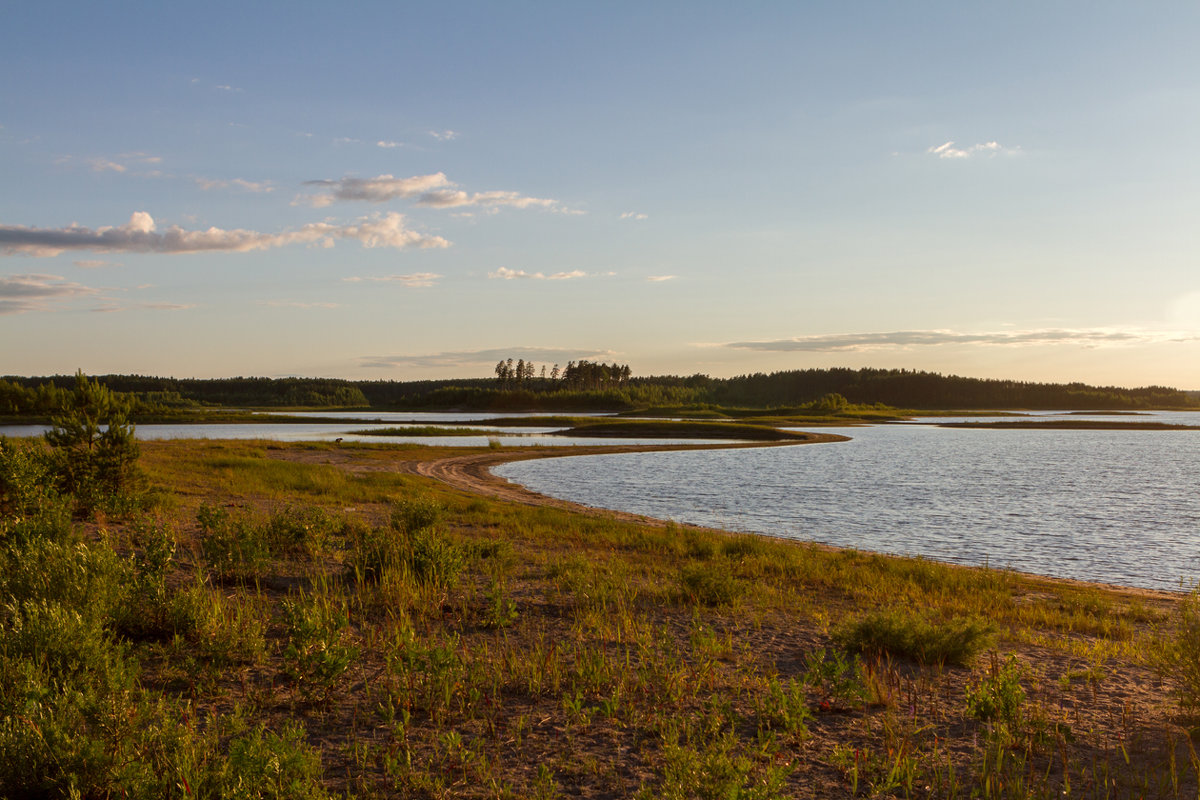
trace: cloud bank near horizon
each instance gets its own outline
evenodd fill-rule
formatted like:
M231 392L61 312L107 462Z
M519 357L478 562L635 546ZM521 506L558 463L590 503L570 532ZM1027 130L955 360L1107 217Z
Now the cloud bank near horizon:
M1092 347L1200 340L1200 335L1173 332L1102 329L1042 329L1038 330L990 332L958 332L947 330L926 330L871 333L823 334L774 340L731 342L720 345L727 348L765 352L849 352L881 349L960 345L1006 346L1052 345L1063 344Z

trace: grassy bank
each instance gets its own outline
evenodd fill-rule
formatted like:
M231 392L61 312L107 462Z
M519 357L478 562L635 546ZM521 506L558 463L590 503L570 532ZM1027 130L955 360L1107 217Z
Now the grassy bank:
M141 462L160 499L148 517L37 528L6 516L3 648L5 720L0 732L0 796L37 780L48 796L204 797L753 798L792 797L1195 797L1198 762L1179 697L1199 649L1194 614L1176 598L669 525L639 524L562 510L515 505L461 492L415 474L420 461L478 450L379 445L177 441L144 443Z

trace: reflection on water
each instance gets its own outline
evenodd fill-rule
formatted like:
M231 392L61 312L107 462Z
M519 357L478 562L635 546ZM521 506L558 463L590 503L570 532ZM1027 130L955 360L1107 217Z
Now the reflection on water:
M1200 431L1134 431L942 429L918 424L839 429L854 440L845 443L762 449L593 456L510 463L495 469L496 473L542 493L587 504L694 523L883 552L916 555L965 564L1004 566L1027 572L1152 588L1177 589L1200 578L1200 495L1194 487L1200 468ZM1194 424L1200 414L1156 415L1138 418Z

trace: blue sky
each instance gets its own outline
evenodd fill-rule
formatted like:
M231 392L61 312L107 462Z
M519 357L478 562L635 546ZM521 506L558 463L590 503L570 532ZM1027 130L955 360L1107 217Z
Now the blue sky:
M629 363L635 374L734 374L818 366L907 367L976 376L1200 388L1200 171L1195 134L1200 128L1200 7L1193 3L365 3L63 3L5 4L0 43L0 373L122 372L190 377L311 375L390 379L487 376L502 356L552 364L582 358Z

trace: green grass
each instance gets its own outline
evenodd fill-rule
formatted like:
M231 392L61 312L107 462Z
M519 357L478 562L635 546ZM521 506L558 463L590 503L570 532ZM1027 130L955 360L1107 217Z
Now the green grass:
M403 470L430 450L405 447L176 442L147 446L143 466L174 500L155 517L76 529L60 517L22 527L5 518L0 558L0 796L263 797L761 797L926 796L934 797L1195 796L1196 770L1175 712L1194 654L1192 612L1161 599L1016 575L671 525L646 525L466 495ZM205 557L205 539L220 531L255 555L226 561Z

